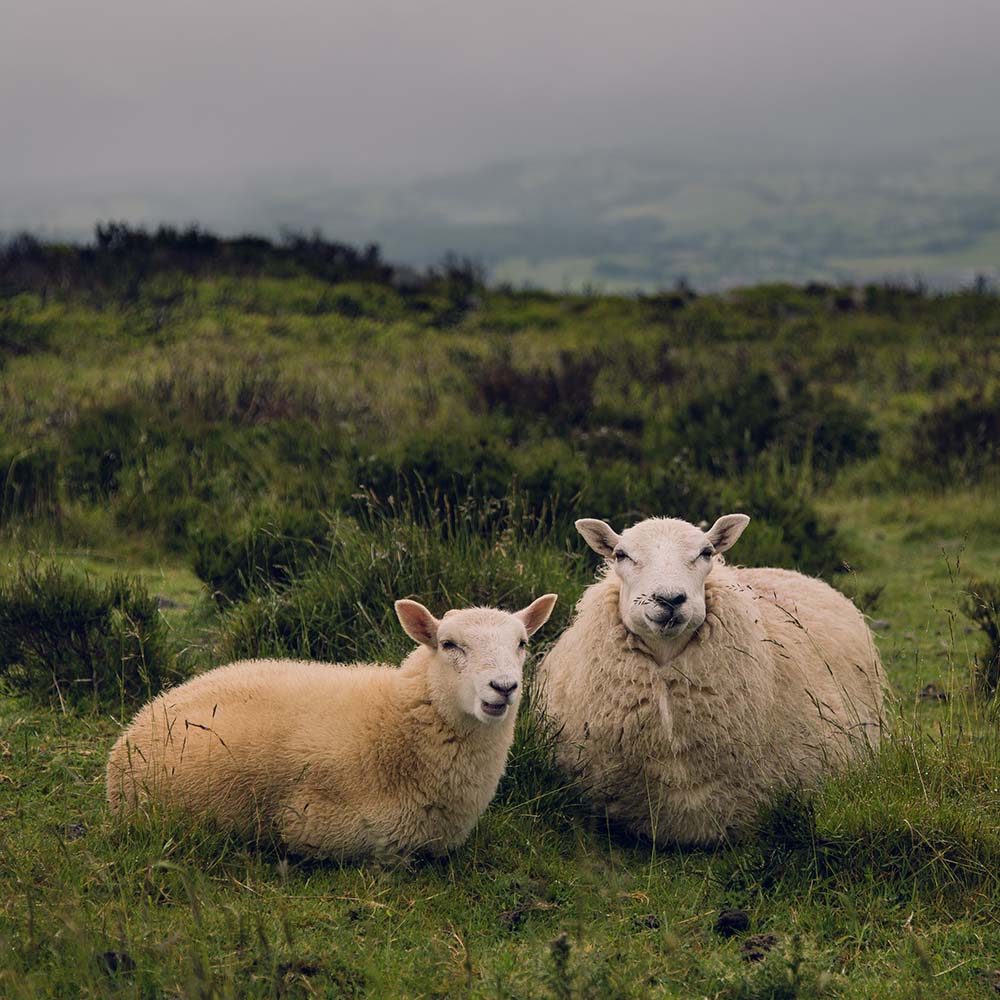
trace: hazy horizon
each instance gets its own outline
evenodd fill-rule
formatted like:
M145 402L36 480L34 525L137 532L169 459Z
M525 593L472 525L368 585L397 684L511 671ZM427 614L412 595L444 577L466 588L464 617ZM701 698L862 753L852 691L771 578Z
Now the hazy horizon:
M600 226L614 245L616 220L647 218L629 231L639 255L692 238L707 254L736 218L749 234L754 226L826 226L839 237L838 258L863 252L850 245L851 219L877 210L894 221L865 254L928 254L906 236L909 217L926 227L925 245L940 244L931 227L966 226L963 254L992 268L1000 262L990 230L1000 190L1000 173L970 174L970 166L1000 152L999 3L957 0L947 8L922 0L827 3L762 0L758 3L628 0L612 9L593 0L539 6L520 0L501 6L442 0L416 8L402 0L374 0L363 5L179 0L172 5L106 0L82 8L51 0L9 0L0 41L0 134L7 139L0 169L0 229L82 239L100 219L117 218L144 225L200 223L227 232L317 227L337 238L379 241L406 260L423 263L446 247L496 263L520 255L541 261L542 226L573 222L552 252L557 260L601 252ZM784 178L774 210L762 218L760 199L772 173ZM775 276L796 257L792 230L772 255ZM697 186L701 171L717 177L720 202ZM579 237L590 249L573 247L574 226L586 222L595 229ZM758 273L736 262L717 281ZM825 205L824 170L841 201ZM689 266L675 253L662 258L665 268ZM953 234L943 241L954 259L962 241ZM725 218L713 210L728 199L735 214ZM687 216L700 213L697 234ZM809 191L811 208L794 192Z

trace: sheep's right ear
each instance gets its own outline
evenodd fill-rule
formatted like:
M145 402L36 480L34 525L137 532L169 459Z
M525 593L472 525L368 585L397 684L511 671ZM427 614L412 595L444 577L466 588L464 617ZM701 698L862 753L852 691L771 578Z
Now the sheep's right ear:
M395 609L400 622L404 630L412 639L421 644L436 647L439 622L426 607L415 601L403 599L395 602Z
M610 558L616 546L620 540L620 536L605 522L597 519L580 519L575 522L575 527L594 551L606 558Z
M533 635L548 619L557 600L558 594L547 594L538 598L525 608L515 614L524 624L528 636Z

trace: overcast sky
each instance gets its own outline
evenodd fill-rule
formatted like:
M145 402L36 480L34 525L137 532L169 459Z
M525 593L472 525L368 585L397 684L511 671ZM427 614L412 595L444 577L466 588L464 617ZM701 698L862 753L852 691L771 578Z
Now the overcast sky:
M745 144L755 136L777 148L858 148L1000 129L1000 0L510 0L488 4L475 0L155 0L0 0L0 178L7 188L24 180L83 180L152 174L179 176L257 175L303 167L346 181L391 176L405 178L489 161L600 146Z

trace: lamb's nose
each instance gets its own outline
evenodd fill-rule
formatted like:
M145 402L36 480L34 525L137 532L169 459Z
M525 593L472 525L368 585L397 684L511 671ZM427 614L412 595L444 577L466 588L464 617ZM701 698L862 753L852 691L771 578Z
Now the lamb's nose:
M663 608L676 609L685 603L687 599L686 593L682 592L677 592L672 594L668 594L660 592L653 595L654 601Z
M508 698L519 686L517 681L499 682L501 681L491 680L488 685L498 693Z

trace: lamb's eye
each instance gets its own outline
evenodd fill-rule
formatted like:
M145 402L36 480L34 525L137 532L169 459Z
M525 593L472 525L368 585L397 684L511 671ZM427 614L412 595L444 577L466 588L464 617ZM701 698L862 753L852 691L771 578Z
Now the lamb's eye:
M460 648L456 642L447 639L442 641L441 646L444 649L450 651L456 651L460 649Z
M527 640L522 638L519 642L519 649L523 650L527 648Z
M628 561L632 561L630 556L622 550L616 550L613 554L615 560L619 562Z
M700 552L700 557L704 558L708 558L713 555L713 551L710 547L706 547Z

